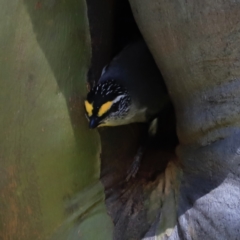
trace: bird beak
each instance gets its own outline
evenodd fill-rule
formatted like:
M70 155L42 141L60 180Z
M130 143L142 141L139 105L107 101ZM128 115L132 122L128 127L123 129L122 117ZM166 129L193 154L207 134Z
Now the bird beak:
M92 129L96 128L99 124L99 122L97 118L93 117L94 118L90 118L89 123L89 128Z

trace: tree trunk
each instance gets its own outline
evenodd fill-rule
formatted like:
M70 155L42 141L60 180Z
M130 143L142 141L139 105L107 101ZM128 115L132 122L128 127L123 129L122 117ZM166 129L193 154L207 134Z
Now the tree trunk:
M99 182L99 162L100 142L97 132L89 131L83 109L83 99L86 94L86 76L90 61L91 51L85 0L57 1L40 1L21 0L17 1L0 1L0 61L1 65L0 78L0 127L1 131L0 140L0 204L1 208L0 221L0 240L18 240L51 239L63 240L70 239L112 239L112 223L105 210L103 188Z
M154 0L144 1L130 0L133 12L138 25L153 54L166 82L171 97L174 104L177 120L177 130L180 144L177 150L177 155L180 160L182 175L179 185L175 190L175 210L176 222L172 222L168 211L162 213L156 229L150 236L157 236L157 239L239 239L240 213L239 201L240 195L240 159L239 155L240 137L240 113L239 109L240 101L240 60L239 56L240 48L239 40L240 34L239 29L240 1L216 1L212 0L196 1L186 1L176 0L172 1ZM168 210L172 212L170 205Z

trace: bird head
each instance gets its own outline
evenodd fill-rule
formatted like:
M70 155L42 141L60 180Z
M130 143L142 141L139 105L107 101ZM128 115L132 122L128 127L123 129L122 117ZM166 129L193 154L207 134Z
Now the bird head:
M130 108L130 104L131 100L128 91L114 80L107 80L98 84L90 90L85 101L85 110L86 116L89 121L89 128L94 128L104 126L112 126L121 125L121 122L127 114Z

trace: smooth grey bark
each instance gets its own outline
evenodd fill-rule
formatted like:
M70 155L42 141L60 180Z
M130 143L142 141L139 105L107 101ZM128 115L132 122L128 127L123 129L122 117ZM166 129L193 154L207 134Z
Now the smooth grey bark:
M167 196L175 197L176 209L174 213L176 220L174 224L166 208L162 213L155 228L148 232L145 239L240 239L240 131L239 127L240 123L240 63L239 58L240 46L239 42L240 36L240 1L206 0L201 1L165 0L130 0L131 6L138 25L153 54L158 65L164 77L175 108L177 119L177 128L180 144L176 151L181 164L182 176L174 195L165 195L165 204ZM169 213L173 210L169 204Z

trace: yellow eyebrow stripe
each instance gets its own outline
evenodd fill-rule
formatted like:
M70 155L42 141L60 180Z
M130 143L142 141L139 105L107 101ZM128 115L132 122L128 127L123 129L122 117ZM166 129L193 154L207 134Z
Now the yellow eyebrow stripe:
M112 101L107 101L109 102L104 103L100 108L98 112L98 117L100 117L108 111L111 107L113 103Z
M93 106L93 105L86 100L85 102L85 106L88 116L91 117L92 116Z

